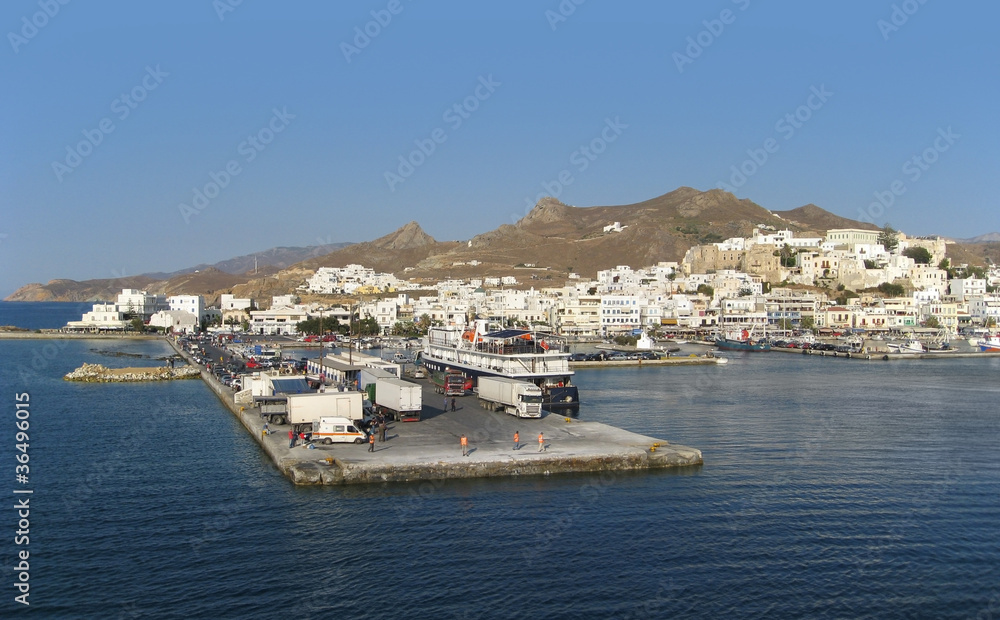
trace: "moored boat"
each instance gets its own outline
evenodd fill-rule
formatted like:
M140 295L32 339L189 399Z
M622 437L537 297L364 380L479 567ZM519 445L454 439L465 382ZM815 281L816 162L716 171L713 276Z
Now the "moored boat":
M421 364L432 372L458 371L475 381L481 376L502 376L531 382L543 389L543 407L549 410L578 410L580 403L578 389L572 382L573 372L569 367L569 351L564 338L555 335L520 329L489 329L487 321L478 319L468 329L454 326L432 327L425 338L420 357Z
M738 337L729 336L725 336L717 338L715 344L719 349L733 351L748 351L752 352L765 351L770 351L771 347L770 343L765 340L754 340L748 330L743 329Z

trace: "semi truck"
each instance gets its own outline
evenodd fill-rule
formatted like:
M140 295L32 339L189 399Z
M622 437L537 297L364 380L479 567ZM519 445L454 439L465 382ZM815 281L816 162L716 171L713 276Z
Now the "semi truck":
M323 392L307 394L291 394L287 396L285 419L278 423L290 423L294 432L310 432L322 417L338 417L347 419L359 424L364 420L363 394L359 392Z
M435 372L431 374L431 382L434 384L436 393L443 394L446 396L464 396L465 392L466 379L461 372L453 370L442 372Z
M504 411L515 416L525 418L540 418L543 396L540 388L532 383L505 377L491 376L480 376L478 382L478 396L481 407L491 411Z
M375 385L374 401L376 412L384 412L390 415L397 421L420 421L422 406L422 389L419 385L391 377L386 378L377 378Z

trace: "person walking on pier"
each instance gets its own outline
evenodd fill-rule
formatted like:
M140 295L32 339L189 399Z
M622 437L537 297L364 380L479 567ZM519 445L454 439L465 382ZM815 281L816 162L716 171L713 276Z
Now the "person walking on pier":
M454 411L456 410L456 400L453 396L451 399L451 411L455 412Z
M468 454L467 447L468 447L466 434L465 436L464 433L461 437L460 441L461 443L463 456L468 456Z
M519 431L515 431L513 438L514 445L513 450L517 451L518 449L519 451Z
M374 433L370 433L369 438L369 447L368 451L370 452L374 452L375 440L375 435Z
M386 425L383 420L379 425L379 441L384 443L386 434Z
M445 395L443 407L443 412L447 412L448 408L448 399Z
M539 449L538 451L541 452L545 451L545 445L544 440L543 433L540 433L538 437Z
M289 430L289 448L293 448L295 445L295 435L294 430Z

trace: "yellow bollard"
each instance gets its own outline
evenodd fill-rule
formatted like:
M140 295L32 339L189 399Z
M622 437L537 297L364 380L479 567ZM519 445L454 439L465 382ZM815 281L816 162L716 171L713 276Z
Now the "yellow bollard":
M566 423L570 423L572 421L571 418L564 418Z
M650 452L655 452L656 450L656 445L654 444L655 445L650 448Z
M661 444L657 442L652 445L656 448L660 447Z

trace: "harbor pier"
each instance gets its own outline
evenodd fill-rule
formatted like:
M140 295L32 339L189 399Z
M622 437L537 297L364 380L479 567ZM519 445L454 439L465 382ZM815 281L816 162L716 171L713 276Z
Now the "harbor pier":
M295 447L289 448L288 425L271 427L269 435L264 433L264 423L257 408L235 403L234 393L207 370L199 366L203 380L239 420L279 468L293 483L301 485L334 485L382 482L635 470L697 466L703 464L702 451L607 425L546 412L541 419L519 419L505 413L490 412L480 407L474 394L456 398L456 411L450 411L450 401L434 393L433 386L425 381L415 381L423 390L423 412L421 422L389 422L385 442L376 442L372 453L368 445L342 444L304 446L297 439ZM468 439L469 455L463 457L460 440L464 434ZM512 438L515 431L520 433L520 449L514 450ZM180 355L194 364L188 353L171 344ZM538 439L540 433L544 441L540 450Z

